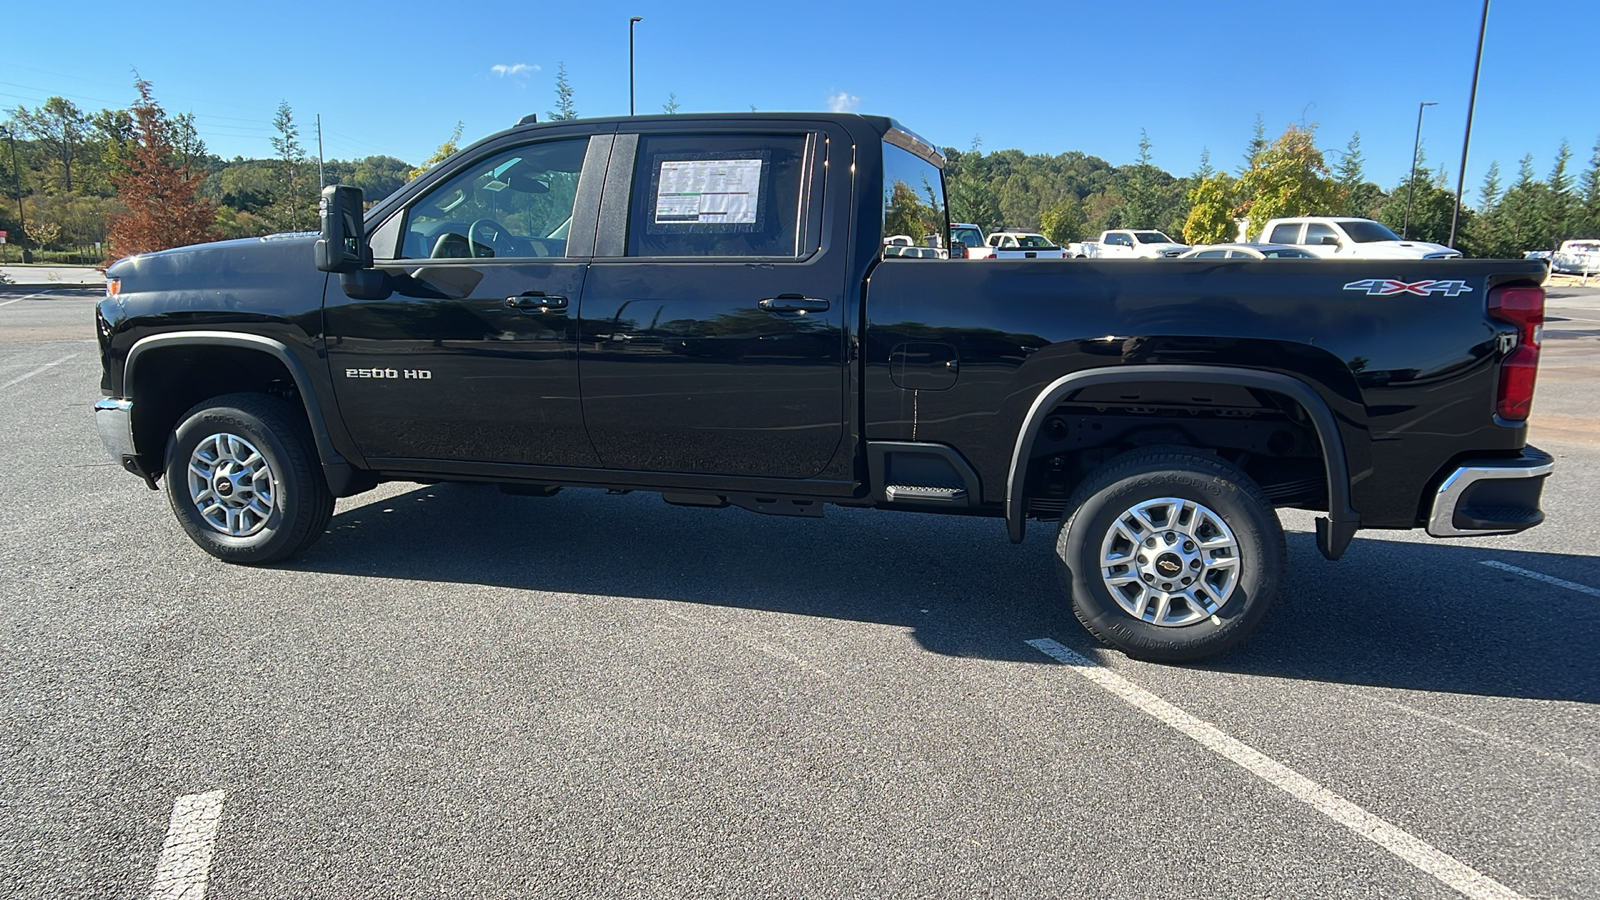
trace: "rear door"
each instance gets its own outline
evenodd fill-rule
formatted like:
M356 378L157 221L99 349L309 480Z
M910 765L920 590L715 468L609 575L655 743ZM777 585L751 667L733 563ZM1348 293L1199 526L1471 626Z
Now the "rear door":
M743 122L682 130L669 123L646 123L618 135L606 181L596 253L581 299L579 357L584 421L601 463L611 469L790 479L810 478L824 470L843 442L846 405L845 234L823 236L823 202L846 209L849 177L845 172L830 186L826 168L834 152L848 169L850 140L833 126Z

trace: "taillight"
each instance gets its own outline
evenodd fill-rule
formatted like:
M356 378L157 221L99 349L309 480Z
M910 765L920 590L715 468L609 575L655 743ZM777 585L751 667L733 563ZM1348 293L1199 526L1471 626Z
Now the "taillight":
M1497 412L1504 419L1518 421L1527 419L1530 414L1540 352L1545 301L1544 290L1539 287L1511 287L1492 290L1488 299L1488 312L1491 318L1513 325L1517 330L1517 345L1502 361L1497 400Z

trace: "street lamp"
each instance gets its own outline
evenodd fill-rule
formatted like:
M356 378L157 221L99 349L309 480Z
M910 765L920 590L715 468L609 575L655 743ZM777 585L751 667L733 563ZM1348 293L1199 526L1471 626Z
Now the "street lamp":
M634 16L629 19L629 63L630 85L630 116L635 115L634 96L634 27L638 22L642 21L642 17Z
M1489 4L1489 0L1484 0L1481 19L1479 36L1464 136L1461 166L1458 172L1458 181L1448 246L1455 246L1460 211L1464 186L1464 180L1475 100L1481 64Z
M1410 180L1408 180L1408 193L1403 225L1402 238L1408 238L1409 218L1414 190L1414 184L1418 157L1420 149L1420 131L1425 107L1439 105L1435 102L1424 102L1419 104L1416 134Z

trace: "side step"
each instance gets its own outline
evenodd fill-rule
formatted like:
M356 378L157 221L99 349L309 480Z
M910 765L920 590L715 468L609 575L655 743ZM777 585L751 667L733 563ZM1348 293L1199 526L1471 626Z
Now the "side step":
M908 502L938 504L952 504L966 506L968 494L964 487L921 485L887 485L884 490L886 499L891 502Z

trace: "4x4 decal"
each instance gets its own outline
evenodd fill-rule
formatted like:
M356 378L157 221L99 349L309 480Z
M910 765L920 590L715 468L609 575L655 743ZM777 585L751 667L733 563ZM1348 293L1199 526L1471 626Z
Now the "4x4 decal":
M1448 297L1453 297L1473 291L1463 280L1426 280L1409 283L1393 279L1368 279L1345 284L1343 289L1347 291L1362 291L1371 296L1388 296L1400 294L1410 294L1421 295L1442 294Z

